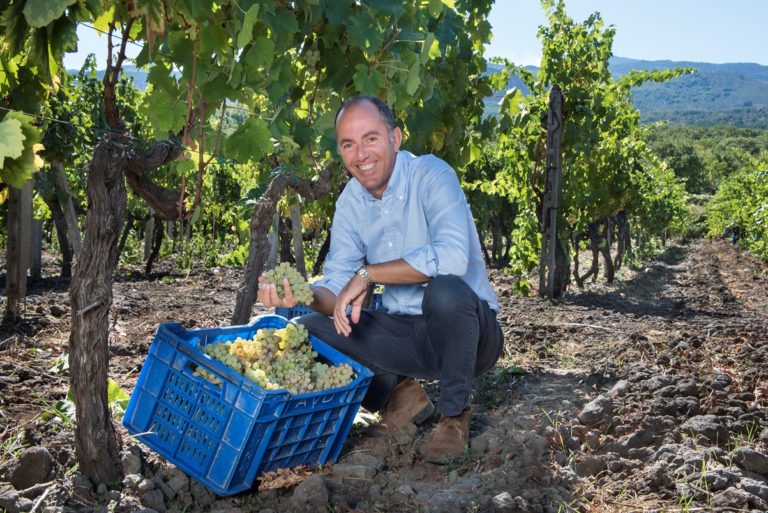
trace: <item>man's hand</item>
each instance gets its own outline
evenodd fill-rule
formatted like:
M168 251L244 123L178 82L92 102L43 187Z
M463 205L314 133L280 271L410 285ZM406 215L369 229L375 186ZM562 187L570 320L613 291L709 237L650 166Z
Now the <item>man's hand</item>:
M345 336L349 336L352 330L350 319L347 315L347 308L351 306L351 321L355 323L359 322L361 309L367 293L368 285L362 278L355 274L340 292L336 299L333 315L334 324L337 333Z
M285 293L285 298L280 298L277 291L277 286L274 284L267 283L265 276L262 274L259 278L258 299L266 308L283 307L291 308L298 304L298 302L293 296L290 286L289 280L286 278L283 279L283 286Z

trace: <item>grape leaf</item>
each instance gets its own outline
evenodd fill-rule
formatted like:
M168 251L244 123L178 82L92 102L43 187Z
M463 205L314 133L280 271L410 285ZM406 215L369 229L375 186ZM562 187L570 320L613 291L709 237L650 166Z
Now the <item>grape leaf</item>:
M21 128L21 122L16 119L5 119L0 122L0 169L2 169L4 160L7 157L13 159L19 158L22 154L24 146L23 143L25 138Z
M109 9L105 10L92 24L94 28L101 32L107 32L109 28L109 24L115 19L115 5L112 5Z
M5 116L3 122L14 121L18 122L23 134L23 149L21 154L14 159L7 155L0 170L0 181L7 183L16 188L21 188L27 180L31 179L33 174L43 165L43 160L36 154L44 148L40 143L41 138L41 134L39 129L33 125L28 117L19 112L11 112ZM15 155L17 150L13 150ZM12 126L16 126L15 122Z
M245 54L242 61L246 70L255 69L268 66L272 63L274 57L275 45L273 41L268 38L263 36L258 36L253 42L250 49Z
M413 95L418 89L421 83L420 72L420 63L417 59L411 67L409 71L406 87L406 90L409 95Z
M382 87L384 87L386 80L382 74L377 70L372 70L369 74L367 64L361 63L355 66L356 73L355 71L353 78L355 84L362 94L378 95Z
M225 154L230 157L245 162L249 160L258 160L273 150L272 145L271 134L267 125L263 120L254 117L250 117L241 125L237 129L232 135L227 138L224 145Z
M24 15L29 25L36 28L45 27L54 20L63 15L67 7L75 3L78 0L27 0L24 10Z
M258 21L259 4L253 4L246 13L241 31L238 35L237 44L237 48L242 48L252 40L253 25Z

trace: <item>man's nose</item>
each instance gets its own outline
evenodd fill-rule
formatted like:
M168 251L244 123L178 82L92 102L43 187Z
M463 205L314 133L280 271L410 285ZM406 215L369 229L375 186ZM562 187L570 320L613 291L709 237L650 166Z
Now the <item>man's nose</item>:
M367 157L369 153L367 148L365 144L360 144L356 146L357 152L357 158L360 160L365 160Z

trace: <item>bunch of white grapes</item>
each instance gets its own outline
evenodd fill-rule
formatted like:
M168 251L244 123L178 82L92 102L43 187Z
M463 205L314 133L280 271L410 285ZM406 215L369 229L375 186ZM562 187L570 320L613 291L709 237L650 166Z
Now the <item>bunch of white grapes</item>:
M287 278L294 298L300 303L307 305L312 303L313 297L311 289L309 285L301 274L287 263L283 262L278 265L273 269L265 272L264 274L267 283L276 285L278 294L281 298L285 298L285 292L282 279Z
M306 56L306 60L308 69L313 72L317 69L317 65L320 59L320 54L319 49L314 48L307 50Z
M266 328L259 329L251 340L239 338L232 342L227 341L208 344L203 347L204 353L220 361L229 367L267 390L287 389L291 394L296 394L342 387L352 382L354 375L352 367L345 362L335 367L316 360L318 355L312 348L308 341L308 333L303 325L289 323L282 329ZM221 379L198 366L194 373L217 385L221 383Z

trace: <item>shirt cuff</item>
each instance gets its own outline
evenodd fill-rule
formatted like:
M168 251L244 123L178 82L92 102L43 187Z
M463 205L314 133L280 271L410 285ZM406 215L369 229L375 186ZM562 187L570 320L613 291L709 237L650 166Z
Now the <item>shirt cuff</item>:
M320 286L325 288L329 290L337 296L340 292L346 283L342 283L341 280L336 280L324 277L315 281L310 284L311 287Z

